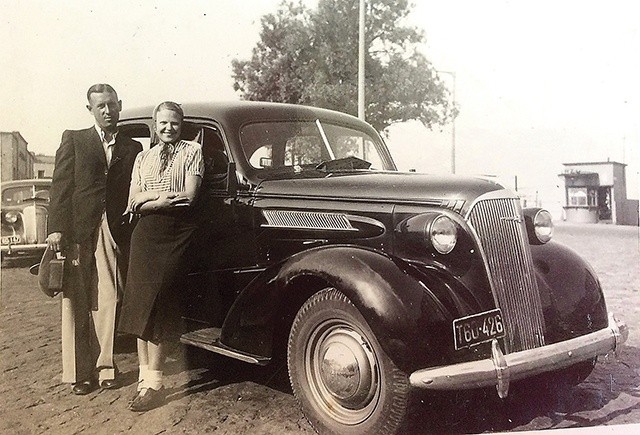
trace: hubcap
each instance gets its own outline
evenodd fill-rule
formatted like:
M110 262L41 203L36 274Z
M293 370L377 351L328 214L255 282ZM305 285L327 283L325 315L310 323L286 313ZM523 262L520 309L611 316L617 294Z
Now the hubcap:
M345 424L356 424L365 420L375 408L380 392L378 366L375 354L365 337L350 325L334 320L319 325L311 336L305 355L306 369L311 388L318 404L335 419Z

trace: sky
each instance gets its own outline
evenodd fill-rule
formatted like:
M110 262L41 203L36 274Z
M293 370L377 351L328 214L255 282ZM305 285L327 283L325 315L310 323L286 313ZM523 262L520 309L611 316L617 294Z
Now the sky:
M407 21L424 31L426 42L419 47L437 70L455 72L455 83L451 74L443 73L442 78L454 92L461 113L455 123L456 173L494 175L512 189L516 182L521 192L558 211L564 192L559 175L564 163L612 160L627 164L628 197L638 199L640 146L640 7L633 1L598 1L418 0ZM0 131L19 131L35 153L54 155L64 129L88 127L93 122L85 107L85 91L92 83L107 82L116 87L125 107L152 105L160 101L223 101L240 99L232 89L231 59L247 59L259 38L261 16L276 11L280 0L152 1L70 1L0 0L0 102ZM416 122L392 126L387 142L401 170L415 169L420 172L446 173L451 171L452 125L432 133ZM307 5L314 8L318 0L304 0Z

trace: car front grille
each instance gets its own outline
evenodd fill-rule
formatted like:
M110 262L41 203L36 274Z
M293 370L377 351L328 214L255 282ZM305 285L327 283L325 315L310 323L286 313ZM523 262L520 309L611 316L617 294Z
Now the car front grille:
M475 232L482 251L496 304L501 309L507 334L505 338L505 352L509 353L544 346L544 323L539 292L534 272L530 248L519 203L517 197L479 200L470 211L467 217L468 222Z

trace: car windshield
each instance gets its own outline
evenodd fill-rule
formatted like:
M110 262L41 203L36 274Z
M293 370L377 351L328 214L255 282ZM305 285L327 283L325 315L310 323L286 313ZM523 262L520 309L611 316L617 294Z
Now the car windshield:
M300 172L306 170L355 170L362 169L379 170L394 169L384 162L384 146L380 141L371 137L367 133L348 127L317 121L262 122L245 125L240 132L241 142L247 159L253 168L268 172L281 172L285 170ZM328 164L339 160L342 164Z
M49 186L23 185L25 186L16 186L3 189L2 194L2 206L18 205L27 200L35 198L49 201Z

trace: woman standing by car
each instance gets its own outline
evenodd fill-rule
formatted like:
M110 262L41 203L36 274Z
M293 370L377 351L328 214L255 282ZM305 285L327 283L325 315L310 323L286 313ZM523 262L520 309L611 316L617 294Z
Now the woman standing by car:
M139 154L134 164L129 199L129 212L140 213L141 217L132 235L129 268L118 331L138 336L137 345L140 372L137 393L129 406L131 410L141 412L157 407L164 400L162 380L167 344L179 331L178 322L180 318L178 284L181 274L184 255L196 226L196 217L191 208L200 186L204 170L202 151L199 144L180 139L184 114L180 106L173 102L163 102L154 109L152 143L158 144Z

